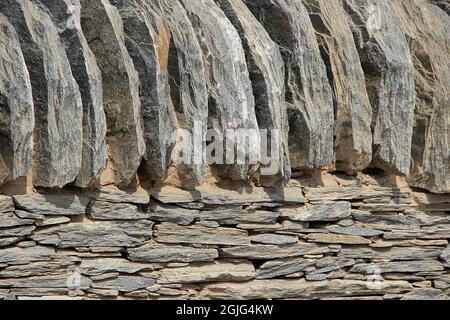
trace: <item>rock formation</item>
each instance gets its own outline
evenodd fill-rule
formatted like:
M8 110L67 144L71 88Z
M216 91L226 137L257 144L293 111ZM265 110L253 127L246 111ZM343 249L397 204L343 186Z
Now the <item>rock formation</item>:
M450 30L450 18L436 6L430 4L425 1L413 1L407 4L396 1L390 1L401 23L402 28L409 40L415 71L415 85L417 93L415 107L415 122L412 140L412 153L410 179L411 185L437 192L445 192L450 190L450 135L445 133L450 132L450 100L448 92L450 81L450 67L448 63L450 56L450 40L445 36Z
M366 85L371 103L373 114L372 128L373 134L373 165L379 168L408 175L411 156L411 141L414 118L414 104L415 96L413 63L406 38L400 26L400 21L393 11L392 7L385 1L345 0L345 8L350 18L350 23L359 53L366 80Z
M321 48L322 57L327 61L329 79L333 85L334 90L335 108L335 169L350 172L359 171L368 167L372 159L372 138L371 131L372 111L366 87L364 74L359 56L345 11L338 1L314 0L304 0L303 2L307 8Z
M80 89L83 106L83 143L81 168L76 180L75 184L80 187L88 187L93 181L106 167L107 160L106 139L106 120L103 105L103 92L101 72L98 67L94 56L81 29L80 18L81 6L79 1L72 2L67 0L42 0L42 2L49 10L65 47L73 75Z
M445 1L351 0L0 0L0 298L160 299L449 299L450 295L450 107L449 94L450 84L450 19Z
M111 155L110 159L114 166L115 180L118 185L128 185L135 176L145 151L142 124L141 105L139 97L139 77L125 45L125 39L122 20L118 9L110 4L108 0L101 0L89 1L81 0L81 26L91 49L95 55L102 74L102 81L104 97L104 105L108 127L107 140Z
M32 139L34 124L34 110L30 79L22 52L18 36L14 28L8 21L5 16L0 15L0 27L1 31L0 38L0 124L0 184L6 181L16 179L22 176L27 176L31 166L33 144Z
M319 47L314 33L314 29L305 8L300 0L288 1L284 0L262 1L244 0L253 13L261 22L270 36L279 45L286 67L285 83L286 89L286 100L288 109L290 130L289 137L291 164L294 169L325 167L331 165L333 153L333 108L332 93L327 77L325 65L321 57Z
M59 37L58 31L45 7L28 0L1 0L1 12L15 28L19 36L20 43L30 76L32 88L35 114L33 167L33 181L34 185L46 187L61 187L75 180L81 167L82 147L82 122L83 114L81 96L78 86L72 74L69 62L63 45Z

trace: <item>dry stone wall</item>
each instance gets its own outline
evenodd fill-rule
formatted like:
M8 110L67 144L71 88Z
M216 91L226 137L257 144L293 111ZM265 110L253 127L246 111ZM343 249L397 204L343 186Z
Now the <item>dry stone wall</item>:
M148 299L344 299L449 299L450 281L450 79L449 6L443 1L409 0L0 0L0 298ZM220 149L244 158L240 161L209 163L211 156L217 161ZM246 144L229 147L233 139L245 139L246 132L254 132ZM271 145L268 155L258 146ZM228 137L227 130L239 133Z
M309 299L448 299L450 291L450 246L450 197L422 192L405 187L385 187L355 179L340 186L324 186L312 185L300 180L293 180L283 189L241 187L231 190L203 186L191 191L168 187L129 191L106 187L91 191L16 195L0 197L0 297L15 297L21 299L53 296L80 299L286 299L290 298ZM78 276L79 283L71 287L66 280Z

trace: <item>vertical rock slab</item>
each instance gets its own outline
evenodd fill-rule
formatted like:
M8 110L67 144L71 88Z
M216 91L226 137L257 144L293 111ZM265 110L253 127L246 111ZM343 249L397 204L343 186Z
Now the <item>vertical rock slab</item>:
M438 7L421 0L414 0L407 3L399 1L389 0L393 7L409 40L414 66L415 83L417 95L416 99L415 120L412 141L412 153L411 170L408 180L410 185L441 193L450 192L450 99L449 95L450 81L450 40L448 36L450 32L450 17Z
M139 77L125 44L123 25L118 9L110 4L108 0L81 0L81 26L89 45L97 60L98 65L102 73L103 97L107 123L107 142L114 171L116 185L128 185L134 178L145 151L145 144L143 136L141 109L139 97Z
M400 22L394 13L392 8L386 1L376 0L344 0L344 7L348 15L366 79L366 85L371 103L373 114L372 128L373 136L373 166L391 172L405 175L409 173L411 154L411 140L413 127L415 91L414 86L414 77L411 56L405 36L400 26Z
M255 102L244 52L240 38L238 33L226 16L212 0L193 1L189 0L180 0L187 13L203 52L209 98L208 108L209 113L208 126L221 131L223 135L227 134L226 130L232 130L237 136L232 140L231 135L225 138L225 152L233 155L234 159L225 159L226 164L217 166L220 175L233 180L247 180L249 176L255 176L258 168L259 154L259 137L258 126L255 113ZM248 145L242 143L246 135L250 137ZM245 159L238 161L239 155L246 155ZM233 148L229 147L233 140L236 141ZM255 159L253 164L248 158Z
M62 187L66 184L73 182L77 176L81 166L82 134L82 102L77 83L73 77L67 56L58 34L57 30L45 8L39 2L33 3L28 0L0 0L0 10L14 26L19 35L24 56L30 76L32 88L35 113L35 118L33 168L33 181L34 185L46 187Z
M93 181L106 167L107 160L106 137L106 119L103 107L103 96L101 72L98 67L94 55L90 49L81 29L80 20L80 16L81 6L78 0L40 0L50 11L53 21L57 27L62 41L65 47L66 53L69 59L73 75L79 87L83 106L83 144L81 166L80 171L75 181L75 185L81 187L88 187Z
M18 35L14 28L2 14L0 14L0 185L8 181L17 179L19 177L27 175L31 167L33 143L34 113L33 100L29 75L21 49Z
M332 163L333 151L333 106L332 91L327 77L325 65L321 57L319 48L308 13L300 0L244 0L248 7L262 24L273 40L279 45L286 68L285 82L286 86L286 97L290 127L289 138L291 165L293 169L310 168L316 168L328 166Z
M289 127L286 108L284 78L285 74L284 63L278 47L271 39L262 26L241 0L215 0L237 30L240 36L245 53L255 100L255 110L259 128L267 130L266 144L267 148L267 156L271 157L273 163L266 164L268 176L279 177L289 180L291 171L289 157L288 139ZM277 140L271 140L271 133L279 135ZM264 176L264 170L260 173Z
M165 40L167 46L158 46L158 54L164 74L169 78L170 94L177 128L185 130L193 137L197 136L203 140L196 142L190 152L191 163L182 163L176 164L177 174L184 184L202 184L205 173L206 160L204 154L206 144L203 139L206 133L208 114L208 94L206 84L205 66L203 62L202 50L196 36L192 25L183 6L176 0L155 0L153 1L141 1L144 11L151 15L157 24L156 30L160 38ZM179 140L174 142L178 144Z
M167 169L170 164L171 151L173 147L172 134L176 127L173 107L170 97L170 90L167 69L167 63L170 35L166 27L156 15L142 8L136 1L125 0L115 1L110 2L118 8L123 21L125 38L125 44L132 59L139 76L140 89L139 93L142 111L144 135L146 145L145 162L148 175L155 180L161 180L167 175Z
M337 170L352 172L363 170L369 165L372 159L372 134L371 129L372 111L366 87L364 74L361 63L351 30L344 10L338 1L320 0L302 0L309 13L324 59L329 67L328 73L334 87L335 107L335 165Z

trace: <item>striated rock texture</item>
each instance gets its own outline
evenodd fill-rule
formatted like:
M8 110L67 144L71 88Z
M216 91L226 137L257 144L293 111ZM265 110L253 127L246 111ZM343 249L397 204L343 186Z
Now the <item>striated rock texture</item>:
M335 169L349 172L362 170L369 166L372 159L372 137L371 133L372 111L366 87L364 74L359 56L345 11L338 1L316 0L303 0L312 21L321 50L322 56L326 62L330 82L333 83L335 104L335 151Z
M30 79L20 45L19 37L14 28L2 14L0 14L0 130L0 185L7 181L14 180L22 176L27 176L31 166L33 143L32 137L34 125L34 110Z
M408 175L411 159L411 140L414 121L414 106L415 96L413 63L406 38L400 26L400 22L387 1L351 0L344 0L344 7L349 16L350 23L359 53L366 80L366 84L373 111L372 131L373 135L373 166L396 173Z
M272 175L276 176L278 175L288 180L290 176L290 162L288 144L288 135L289 127L286 108L284 79L285 73L284 65L281 54L277 46L271 39L260 23L259 23L241 0L216 0L216 2L221 8L239 32L246 55L246 59L249 70L255 98L255 110L259 128L268 130L275 129L269 133L275 135L268 137L271 149L267 150L267 156L276 155L275 163L265 163L265 165L272 166Z
M145 145L143 135L141 109L141 104L139 98L139 77L125 44L123 25L118 9L110 4L108 0L97 0L93 1L81 0L81 26L91 49L95 55L102 74L102 81L104 97L104 105L108 127L107 140L109 146L110 158L114 166L115 182L119 185L127 185L133 180L145 151Z
M45 8L37 0L35 3L28 0L1 0L1 13L5 15L18 33L23 54L29 71L32 87L35 115L33 170L33 181L34 185L46 187L61 187L75 180L81 167L82 141L82 119L83 112L80 92L77 84L72 74L68 58L59 37L58 31Z
M0 299L8 299L392 299L450 299L449 87L450 19L445 1L353 0L67 0L0 0ZM265 154L266 130L270 130L269 154Z
M197 2L186 0L179 1L186 10L202 50L209 98L208 105L208 127L220 130L223 136L217 140L223 141L225 146L231 146L226 158L218 164L219 175L234 180L247 180L249 176L255 176L260 153L258 148L260 139L255 111L255 101L244 53L240 38L238 33L226 16L212 0L204 0ZM227 130L232 130L231 134L227 134ZM231 155L231 159L227 156Z
M81 167L74 185L81 187L87 187L93 182L106 167L107 160L106 137L106 120L103 105L103 94L101 73L98 67L94 56L81 29L80 20L80 16L81 6L79 1L59 0L42 0L41 3L45 5L49 10L65 47L73 75L80 89L83 106L83 143Z
M286 90L286 100L288 109L290 130L289 137L291 164L294 169L325 167L332 164L333 148L333 109L332 92L327 77L325 65L321 57L319 48L308 13L300 0L289 1L283 0L244 0L248 7L263 25L270 36L279 46L286 68L285 82Z
M147 148L145 154L146 168L150 176L154 179L160 180L165 177L170 163L171 150L173 146L172 135L176 126L174 114L174 108L170 96L169 76L167 68L169 53L170 33L166 25L152 12L144 9L134 1L111 1L119 10L124 25L125 43L139 76L139 92L144 130L144 136Z
M184 8L177 0L157 0L155 1L143 1L142 5L145 12L150 12L154 21L158 21L161 39L157 44L160 65L168 78L170 88L170 97L173 108L172 112L178 129L185 130L193 137L199 137L200 141L195 142L191 140L192 146L186 149L191 163L172 164L177 166L177 174L183 184L200 184L204 178L206 165L204 152L206 145L202 138L205 134L208 115L208 96L204 63L201 48L192 25ZM165 47L159 44L164 38L166 42ZM176 147L172 152L177 152L183 145ZM171 142L181 144L178 140ZM153 134L149 139L154 139Z
M450 31L450 17L437 7L424 1L414 0L407 4L399 1L390 1L401 23L402 28L409 40L415 71L415 85L417 94L415 112L415 122L412 140L412 149L411 170L409 178L410 185L442 193L450 191L450 100L449 96L450 76L450 40L447 36Z

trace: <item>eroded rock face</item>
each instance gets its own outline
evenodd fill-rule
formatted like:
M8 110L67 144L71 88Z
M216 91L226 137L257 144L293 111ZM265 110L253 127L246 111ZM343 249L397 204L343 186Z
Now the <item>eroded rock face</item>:
M308 13L300 0L289 1L283 0L265 0L259 1L245 0L245 2L254 15L262 24L272 39L279 45L286 68L285 82L286 90L286 97L290 128L289 139L291 164L293 169L308 168L317 168L331 165L333 152L333 109L332 92L327 78L326 69L320 54L319 48Z
M27 0L1 0L1 11L8 19L15 28L19 36L21 46L30 76L32 88L35 113L34 148L33 163L33 183L38 186L49 187L61 187L75 180L81 167L82 141L82 102L77 83L73 77L68 59L57 30L52 21L46 9L39 2L33 3Z
M284 63L278 46L272 41L270 37L262 26L241 0L215 0L233 24L239 33L245 52L255 99L255 110L259 128L268 130L275 129L272 133L277 135L276 138L269 136L265 139L278 139L276 140L267 140L271 147L267 152L267 156L274 156L273 163L269 163L265 165L273 165L272 171L266 175L283 177L287 181L290 176L290 164L288 142L288 135L289 127L286 108L284 79L285 75ZM264 141L261 146L268 142Z
M217 140L224 141L225 150L237 158L241 155L247 155L256 164L259 160L259 137L258 126L255 113L255 103L244 52L238 33L226 16L212 0L204 0L200 2L181 0L180 2L185 8L203 52L203 58L207 77L206 81L209 95L208 112L208 127L220 130L224 136L228 129L235 130L236 137L222 137ZM219 175L234 180L247 180L249 176L256 176L257 165L244 158L242 163L231 161L235 164L218 165ZM245 146L245 135L249 136L249 144ZM233 141L238 141L231 150L226 150L233 146ZM224 158L222 163L229 163Z
M183 133L187 133L194 137L204 137L207 128L208 110L208 97L206 76L202 50L186 11L178 0L157 0L155 1L146 1L142 3L144 10L155 13L162 19L163 31L169 33L167 46L164 51L159 50L159 55L165 55L162 59L167 65L165 71L169 80L171 100L174 108L173 112L176 120L176 126ZM191 145L183 151L191 161L190 163L172 163L177 169L176 173L181 184L188 185L199 184L203 181L205 173L205 142L201 138L199 142L189 141ZM180 138L175 140L176 147L173 151L173 156L182 149ZM174 156L175 160L180 158Z
M32 137L34 125L34 110L30 79L20 45L19 37L14 28L8 21L4 15L0 14L0 130L0 185L7 181L13 180L19 177L27 175L31 166L33 142Z
M107 160L106 137L106 120L103 105L103 100L102 77L95 58L89 47L85 37L81 29L80 20L81 5L78 0L73 1L65 0L43 0L40 2L47 7L57 28L64 46L70 63L73 75L80 89L83 106L83 144L81 164L81 168L74 185L81 187L86 187L90 185L106 167Z
M441 193L450 192L450 108L450 100L448 90L450 82L450 67L448 63L450 56L450 41L447 36L450 31L450 17L437 7L421 0L416 0L406 3L390 0L401 24L402 29L409 39L410 47L414 65L415 87L417 92L415 114L415 122L412 140L412 147L411 172L408 180L411 185Z
M141 109L141 105L139 97L139 77L125 45L125 38L122 20L118 9L110 4L108 0L97 0L93 1L81 0L81 26L89 45L97 60L98 65L102 73L103 97L108 129L107 134L107 141L109 148L110 158L113 164L116 184L121 185L128 185L134 178L145 151L145 144L143 136Z
M372 111L366 87L364 74L358 53L345 11L338 1L316 0L303 0L312 21L321 50L322 56L326 62L329 80L333 83L335 104L335 143L334 148L335 165L336 169L349 172L363 170L369 165L372 159L372 135L371 131Z
M371 103L373 112L372 130L373 134L373 166L392 172L407 175L409 171L411 156L411 141L414 118L414 104L415 98L413 65L406 38L400 26L400 22L394 13L392 7L385 1L353 0L344 0L344 8L347 13L366 79L366 85Z
M125 44L132 59L139 76L139 91L146 149L145 157L146 163L146 170L151 178L160 181L166 176L168 167L170 163L171 152L174 143L172 135L176 127L176 122L174 108L170 96L168 65L170 38L170 32L167 27L154 11L151 11L148 5L138 3L134 1L110 1L118 8L124 24Z

